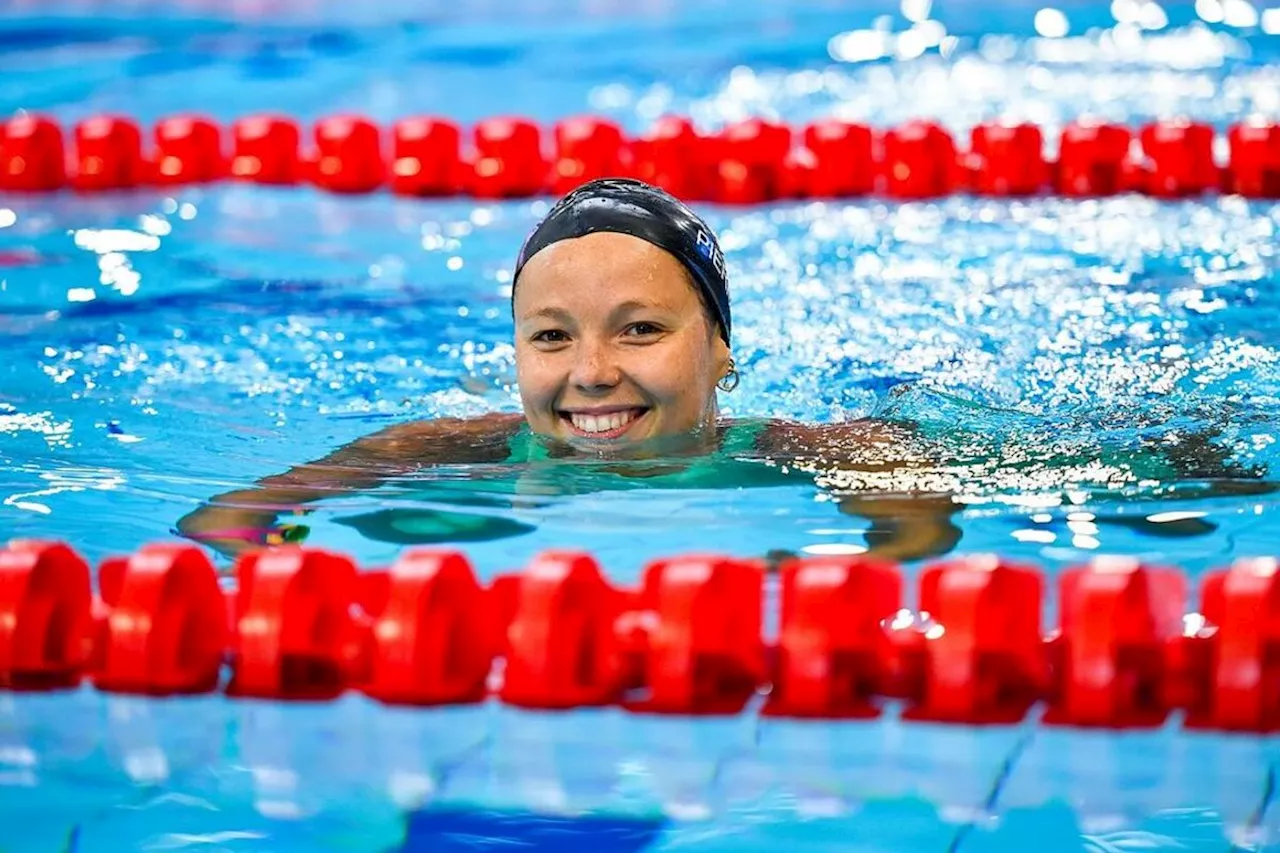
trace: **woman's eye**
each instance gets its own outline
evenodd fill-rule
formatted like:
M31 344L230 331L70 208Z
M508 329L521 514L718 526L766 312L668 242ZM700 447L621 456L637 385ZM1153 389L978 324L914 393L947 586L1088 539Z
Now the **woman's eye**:
M562 343L568 341L568 336L564 331L551 329L536 333L533 337L534 342L551 343Z
M630 325L627 330L627 334L634 336L640 336L644 337L662 333L662 329L655 324L647 322L638 322Z

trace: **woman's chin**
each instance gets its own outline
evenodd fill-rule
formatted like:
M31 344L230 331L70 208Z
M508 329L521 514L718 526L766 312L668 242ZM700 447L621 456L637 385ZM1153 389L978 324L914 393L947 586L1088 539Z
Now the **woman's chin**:
M625 456L634 457L638 454L648 457L676 455L684 455L692 451L702 450L717 433L714 424L707 426L697 424L681 429L664 428L653 411L649 410L628 424L623 430L592 432L576 429L567 418L559 418L548 430L534 427L534 431L576 451L596 456Z
M566 432L560 437L564 442L576 448L593 452L606 454L630 451L650 445L655 441L646 431L626 431L614 436L602 436L594 434L585 434L571 430Z
M700 455L713 449L715 442L708 440L707 435L716 435L715 430L705 431L695 427L677 432L629 434L621 438L603 441L597 440L584 440L569 436L562 440L576 451L606 458L645 459L680 457L691 455Z

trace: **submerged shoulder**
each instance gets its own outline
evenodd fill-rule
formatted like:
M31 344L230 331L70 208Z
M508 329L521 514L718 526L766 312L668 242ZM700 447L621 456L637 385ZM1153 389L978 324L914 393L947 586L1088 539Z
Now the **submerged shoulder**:
M516 434L524 422L523 415L512 413L493 413L471 418L446 418L406 422L391 426L358 440L356 444L365 452L401 458L439 458L443 461L469 462L476 461L477 452L487 458L500 450L505 450L507 442Z
M893 448L909 442L916 433L908 424L871 418L861 418L837 423L804 423L795 421L772 419L766 422L756 438L756 449L763 453L791 456L819 455L829 457L841 451Z

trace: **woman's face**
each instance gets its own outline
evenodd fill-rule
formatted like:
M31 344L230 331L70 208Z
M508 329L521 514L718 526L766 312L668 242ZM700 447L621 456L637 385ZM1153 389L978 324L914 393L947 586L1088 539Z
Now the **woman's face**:
M651 439L686 434L715 423L715 384L728 370L729 350L710 319L684 268L673 256L646 241L628 235L603 232L554 243L533 256L522 269L514 298L516 371L526 419L534 432L578 445L620 447Z

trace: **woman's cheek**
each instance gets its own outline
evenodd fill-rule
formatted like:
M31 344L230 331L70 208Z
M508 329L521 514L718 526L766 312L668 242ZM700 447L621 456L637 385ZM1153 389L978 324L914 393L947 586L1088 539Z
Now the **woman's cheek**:
M517 363L517 381L519 393L523 404L530 409L537 410L548 404L548 398L552 391L548 384L547 378L544 372L537 369L535 365L527 363L523 364Z

